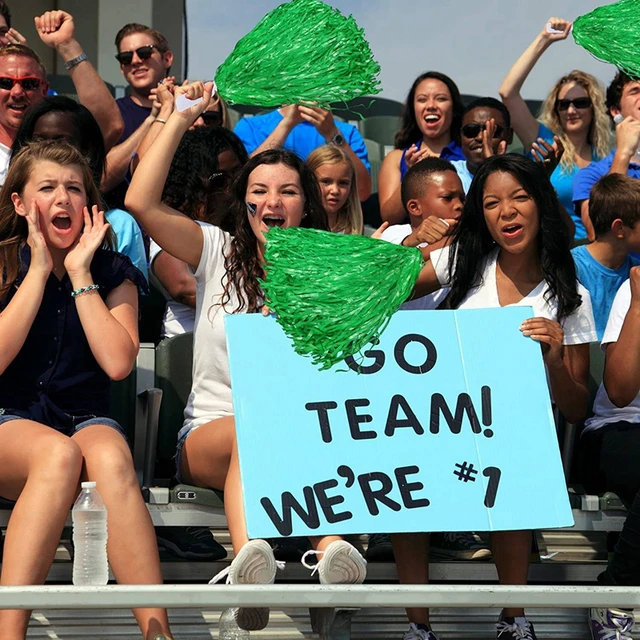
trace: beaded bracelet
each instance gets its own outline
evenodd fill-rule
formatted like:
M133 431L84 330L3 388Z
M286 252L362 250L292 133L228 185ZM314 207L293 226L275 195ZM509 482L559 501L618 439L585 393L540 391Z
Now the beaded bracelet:
M93 284L86 287L83 287L75 290L71 292L71 296L75 298L76 297L88 292L99 289L99 285L97 284Z

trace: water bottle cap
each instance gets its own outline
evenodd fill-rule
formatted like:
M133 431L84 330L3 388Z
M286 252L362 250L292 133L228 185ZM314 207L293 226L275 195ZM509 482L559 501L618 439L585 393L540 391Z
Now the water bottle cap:
M82 482L81 484L81 488L83 489L87 489L96 488L96 486L97 486L95 481L90 481L86 482Z

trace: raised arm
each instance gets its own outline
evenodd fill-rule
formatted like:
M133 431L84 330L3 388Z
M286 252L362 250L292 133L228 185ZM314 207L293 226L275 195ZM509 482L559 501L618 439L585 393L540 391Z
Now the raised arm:
M539 124L529 109L521 95L520 91L527 77L541 56L552 43L566 39L571 29L572 23L562 19L553 17L548 20L543 29L515 63L505 78L499 90L500 96L510 112L513 129L524 145L525 151L529 151L537 136ZM551 29L560 33L550 33L547 29L547 25Z
M125 201L126 207L141 225L164 251L195 268L199 265L203 247L203 234L200 226L194 221L162 202L162 194L173 157L184 134L201 113L205 110L211 99L212 83L205 85L200 81L186 86L176 87L175 92L176 99L183 94L193 100L202 97L202 102L183 111L174 110L152 145L141 160L130 184Z
M75 86L79 102L91 111L99 125L104 137L106 150L110 149L120 137L124 129L124 122L114 99L103 81L90 61L86 60L75 64L68 72ZM42 41L48 46L54 48L66 63L76 59L83 53L83 49L75 38L75 29L72 15L63 11L57 10L45 12L42 16L35 18L35 26Z

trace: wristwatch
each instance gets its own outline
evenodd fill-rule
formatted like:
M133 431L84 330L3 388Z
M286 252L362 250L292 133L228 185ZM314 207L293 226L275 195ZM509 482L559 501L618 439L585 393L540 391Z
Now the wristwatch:
M88 55L83 51L81 54L74 58L64 63L67 72L82 62L88 59Z
M345 143L345 139L343 135L339 132L334 135L332 139L328 141L328 144L339 146L341 146Z

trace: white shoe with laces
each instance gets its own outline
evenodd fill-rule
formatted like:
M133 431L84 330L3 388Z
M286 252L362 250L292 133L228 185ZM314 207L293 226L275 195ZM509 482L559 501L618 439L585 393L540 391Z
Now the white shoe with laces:
M249 541L244 545L228 567L214 577L208 584L212 584L226 578L226 584L273 584L275 580L276 570L284 568L284 563L276 561L271 546L264 540L259 539ZM261 630L267 626L269 618L269 608L250 608L244 607L236 610L236 622L240 628L249 631Z
M533 626L526 617L504 618L502 616L496 625L497 639L502 640L537 640Z
M409 631L403 635L403 640L438 640L437 636L431 630L427 630L420 628L414 623L410 623L409 627Z
M305 553L301 561L304 566L312 571L312 575L318 572L321 584L361 584L366 579L366 561L360 553L348 541L338 540L329 544L325 551L312 550ZM318 556L322 556L315 566L307 564L306 559L311 554Z

